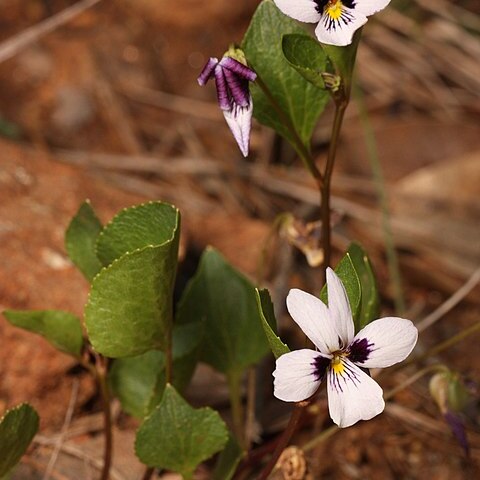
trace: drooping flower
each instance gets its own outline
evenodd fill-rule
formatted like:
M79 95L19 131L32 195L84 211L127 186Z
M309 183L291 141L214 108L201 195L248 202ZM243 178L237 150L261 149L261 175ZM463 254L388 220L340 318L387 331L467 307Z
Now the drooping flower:
M389 4L391 0L274 0L275 4L284 14L302 22L311 23L318 23L315 33L319 41L326 44L341 46L349 45L352 41L354 32L366 23L368 17L383 9Z
M310 398L318 389L322 380L326 377L329 411L332 419L339 427L348 427L361 420L368 420L381 413L384 409L383 390L363 369L388 367L405 359L413 349L417 341L418 331L410 320L394 317L386 317L373 321L355 335L353 318L344 286L333 270L328 268L327 275L328 307L317 297L297 289L291 290L287 298L287 307L291 316L317 348L317 350L305 349L290 352L278 358L274 373L274 395L282 401L297 402Z
M233 58L227 54L220 61L216 58L211 57L198 78L198 83L202 86L206 84L210 78L214 77L216 85L218 102L230 129L243 155L248 156L252 114L253 110L252 98L249 89L249 81L254 81L257 74L243 63Z

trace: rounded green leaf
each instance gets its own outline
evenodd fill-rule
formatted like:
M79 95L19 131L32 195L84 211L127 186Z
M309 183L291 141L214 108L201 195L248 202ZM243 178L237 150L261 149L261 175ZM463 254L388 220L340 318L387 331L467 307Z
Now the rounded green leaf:
M191 478L196 466L222 449L228 440L228 431L223 421L218 413L209 408L194 409L179 395L171 385L167 385L161 402L143 423L136 434L135 450L138 457L143 463L151 467L162 468L182 474L187 479Z
M8 411L0 421L0 477L6 475L21 459L38 430L39 424L39 417L35 410L28 404L23 404Z
M83 334L80 319L74 315L68 312L52 310L40 311L20 311L8 310L3 313L10 324L23 329L40 335L47 339L54 347L66 353L77 357L81 355L83 344Z
M319 42L310 36L305 34L289 34L283 36L282 43L283 54L291 66L297 70L306 80L318 88L325 89L325 85L322 74L326 72L326 55Z
M94 278L85 311L85 321L89 338L95 350L105 356L114 358L138 355L152 349L165 349L172 320L172 297L178 249L165 245L157 247L149 247L124 255L102 271Z
M107 266L94 278L85 312L85 321L90 341L96 350L105 356L114 358L139 355L153 349L165 350L172 327L172 298L177 265L178 249L180 230L180 215L178 209L168 204L160 202L151 202L123 210L104 228L97 241L97 252L99 257Z
M168 203L160 202L149 202L141 205L125 209L115 216L104 228L97 240L97 254L102 263L106 266L126 253L141 249L147 246L157 246L172 242L178 233L180 217L178 209Z
M205 320L205 333L203 343L201 347L201 359L219 371L228 374L241 373L244 369L260 360L269 350L268 344L262 328L260 317L256 302L254 287L242 274L235 269L214 249L208 248L202 256L196 275L187 286L178 307L177 322L185 323L201 319Z
M115 396L120 400L123 408L128 414L142 419L158 404L162 397L166 382L165 375L165 354L157 350L152 350L139 356L115 359L109 372L109 383ZM173 385L181 392L186 388L193 374L198 358L198 347L203 334L203 326L200 321L193 324L174 326L173 337Z
M71 260L79 269L90 282L100 270L102 266L96 254L95 248L97 239L102 229L102 225L90 204L89 201L85 201L80 207L77 213L73 218L66 232L65 239L65 244L66 250Z

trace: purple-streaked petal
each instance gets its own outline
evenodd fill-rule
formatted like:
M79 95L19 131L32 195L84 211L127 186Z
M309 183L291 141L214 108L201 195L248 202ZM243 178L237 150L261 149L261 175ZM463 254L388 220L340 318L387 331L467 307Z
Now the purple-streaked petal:
M385 404L381 387L368 375L347 359L343 358L340 364L332 367L327 374L327 387L329 411L331 417L335 424L342 428L350 426L361 420L368 420L379 414L384 410Z
M199 85L204 86L213 75L214 70L218 63L219 63L217 58L211 57L208 61L207 63L200 74L197 80L198 80Z
M391 0L358 0L354 2L355 4L353 9L358 12L366 16L370 16L379 11L383 9L389 4Z
M397 363L405 359L412 351L417 341L418 335L418 330L410 320L394 317L387 317L373 321L361 330L355 337L349 348L353 352L349 358L358 365L365 368L384 368Z
M224 116L231 131L243 155L247 158L249 151L249 144L251 127L253 108L252 100L250 97L248 107L241 107L235 104L233 104L232 110L223 110Z
M322 15L315 32L317 38L321 43L339 46L344 46L349 45L352 41L353 35L357 29L364 25L367 21L367 17L361 13L349 8L342 6L342 15L336 19L328 14L328 10Z
M329 311L325 304L318 298L299 289L291 289L287 297L287 308L291 316L307 336L315 345L321 353L328 355L340 349L342 342L337 331L335 322L332 319Z
M216 67L214 71L217 94L218 103L220 107L223 111L230 111L232 108L232 103L231 99L229 95L227 84L222 67Z
M311 23L315 23L319 21L320 15L317 4L314 0L274 0L274 2L279 9L286 15L302 22Z
M308 349L294 351L283 355L276 360L276 368L273 373L274 381L274 396L284 401L291 402L296 402L305 400L311 397L317 390L319 386L327 368L330 363L330 359L324 357L318 352Z
M331 268L327 268L326 276L328 296L328 306L332 320L336 323L336 328L345 348L350 343L354 336L354 324L347 294L342 282L335 272Z
M238 61L230 57L226 56L221 59L220 64L222 67L227 69L238 75L240 77L246 80L250 81L254 81L257 77L256 73L251 69L245 65Z
M227 84L228 89L234 101L238 106L243 107L247 107L249 104L250 97L248 85L248 81L244 79L239 77L234 73L228 69L224 69L223 71Z

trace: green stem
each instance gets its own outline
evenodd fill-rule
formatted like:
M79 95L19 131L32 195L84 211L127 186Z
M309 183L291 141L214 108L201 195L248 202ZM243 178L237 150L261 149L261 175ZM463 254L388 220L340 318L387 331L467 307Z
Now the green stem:
M323 182L322 174L318 169L310 152L306 147L290 119L279 105L267 86L257 74L256 83L268 99L272 105L282 123L288 130L292 138L295 147L305 166L315 180L320 189Z
M402 316L406 310L399 261L395 245L391 226L388 194L385 187L385 180L381 164L379 157L375 135L364 101L362 93L359 87L355 83L354 93L360 115L360 119L363 127L367 152L371 167L375 186L382 215L382 226L387 258L388 269L394 292L394 299L396 314Z
M322 226L321 243L324 256L322 264L323 279L325 284L326 269L331 264L331 210L330 206L331 190L331 182L340 134L346 109L348 105L348 100L344 99L335 102L335 114L327 160L323 177L323 184L321 190L321 212Z
M311 450L321 443L329 438L338 431L341 429L336 425L333 425L305 444L302 448L303 451L306 452Z
M245 442L243 410L241 390L241 383L242 375L235 372L228 375L229 390L233 424L233 430L238 441L241 447L244 447Z

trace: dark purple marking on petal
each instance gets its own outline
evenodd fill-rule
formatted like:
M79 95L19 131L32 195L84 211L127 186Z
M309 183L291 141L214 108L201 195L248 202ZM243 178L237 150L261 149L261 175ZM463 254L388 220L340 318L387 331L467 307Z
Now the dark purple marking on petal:
M199 85L204 86L213 75L214 70L218 63L219 63L217 58L211 57L206 64L199 76L197 80L198 80Z
M342 362L343 368L343 372L339 373L336 373L332 366L329 377L329 381L332 388L333 388L338 392L343 392L343 388L345 384L349 381L353 382L354 385L359 385L360 381L358 374L354 369L352 365L346 362Z
M232 102L229 93L224 73L222 68L219 67L214 69L216 87L217 91L217 95L218 103L221 109L227 111L231 111L232 107Z
M235 103L236 104L241 107L248 107L249 103L250 94L249 93L248 82L242 78L238 77L235 73L227 69L223 69L223 73L226 80L229 91Z
M324 12L325 8L328 4L330 0L313 0L316 5L316 10L321 16ZM342 4L346 7L352 9L356 6L357 2L357 0L342 0Z
M223 67L231 71L240 77L244 79L249 81L253 81L257 78L257 74L251 69L245 65L238 61L230 57L226 56L221 59L220 64Z
M355 340L349 347L348 350L348 357L350 361L358 365L364 363L368 360L370 354L373 350L374 343L369 343L369 340L365 338Z
M331 363L331 359L327 357L325 357L319 354L315 360L314 360L313 364L315 368L314 372L315 380L318 381L322 381L327 371L327 370Z

